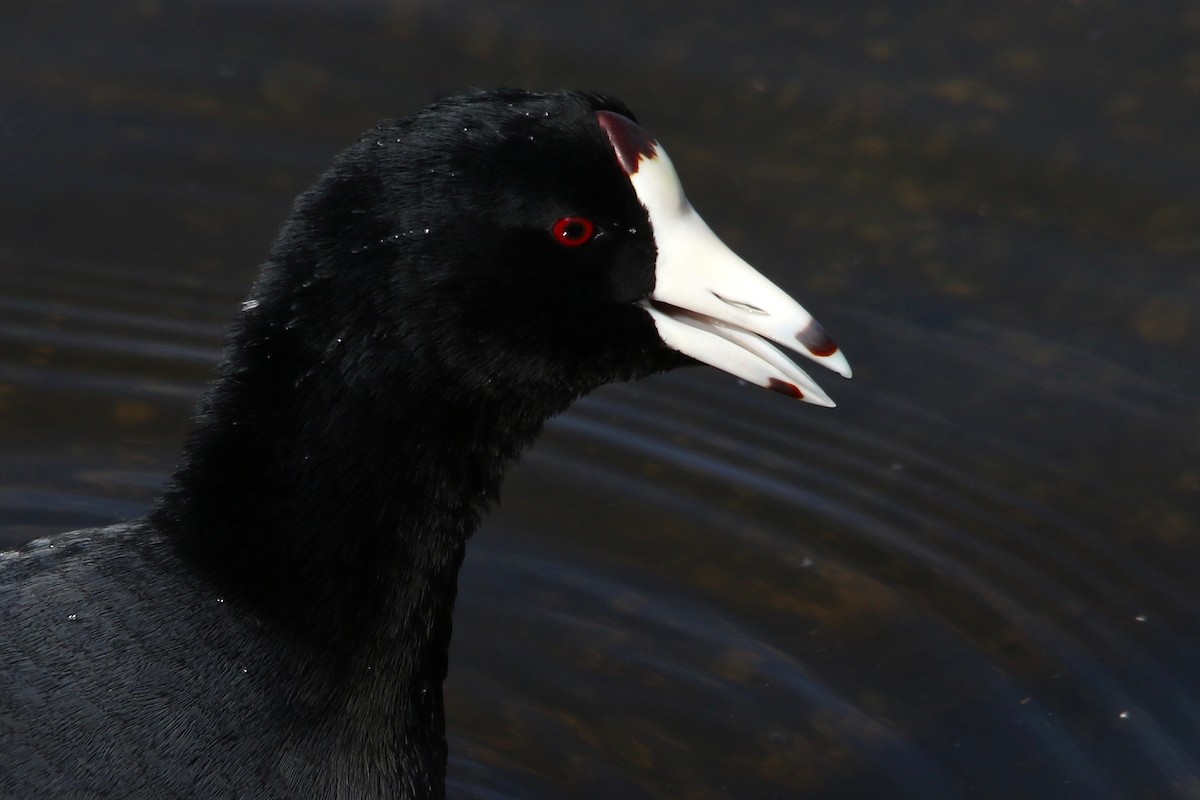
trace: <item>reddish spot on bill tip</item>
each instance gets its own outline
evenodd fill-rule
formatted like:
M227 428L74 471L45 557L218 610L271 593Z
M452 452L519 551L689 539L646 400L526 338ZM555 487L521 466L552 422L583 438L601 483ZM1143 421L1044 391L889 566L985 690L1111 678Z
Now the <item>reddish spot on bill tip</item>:
M597 111L596 116L599 124L608 137L620 166L627 175L634 175L638 170L640 158L654 158L656 141L650 134L627 117L610 111Z
M795 399L803 399L804 396L801 390L793 384L774 378L769 378L769 388L774 391L784 394Z
M813 355L817 357L825 357L830 356L837 352L839 348L828 335L819 323L812 319L807 326L796 334L797 340Z

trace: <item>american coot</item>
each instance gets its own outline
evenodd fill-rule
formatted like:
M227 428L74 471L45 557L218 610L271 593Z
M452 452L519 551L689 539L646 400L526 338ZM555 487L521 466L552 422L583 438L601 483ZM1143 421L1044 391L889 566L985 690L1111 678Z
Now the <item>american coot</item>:
M666 154L621 102L595 94L494 91L453 97L371 130L298 199L233 330L215 384L198 405L179 469L147 518L40 540L0 558L0 796L15 798L185 797L306 798L442 798L446 757L442 696L457 576L466 540L495 501L503 471L537 435L547 419L593 388L700 361L810 403L833 403L769 338L849 376L848 363L806 311L722 245L687 202Z

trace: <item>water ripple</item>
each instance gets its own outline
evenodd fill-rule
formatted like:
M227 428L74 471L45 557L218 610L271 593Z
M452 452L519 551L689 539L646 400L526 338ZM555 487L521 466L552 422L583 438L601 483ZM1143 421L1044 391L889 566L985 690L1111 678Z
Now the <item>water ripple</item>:
M1060 781L1064 797L1117 798L1149 779L1185 785L1196 772L1200 711L1192 688L1200 663L1196 641L1197 598L1176 561L1125 536L1116 520L1129 513L1125 492L1077 495L1064 464L1044 456L1056 437L1015 440L983 425L946 438L950 409L897 395L868 368L839 412L816 413L697 372L670 376L653 385L607 389L555 421L506 490L505 508L494 527L544 554L548 542L570 551L547 563L508 562L512 540L499 545L482 536L485 564L500 577L469 576L502 593L529 581L555 582L562 613L528 600L545 626L583 630L593 626L603 600L654 591L666 605L638 599L635 617L611 628L647 637L636 663L675 693L721 695L710 659L670 662L654 645L676 654L692 650L662 643L667 622L676 635L748 656L771 684L789 690L794 718L781 728L796 736L816 720L838 720L808 744L829 759L829 776L801 787L816 798L827 784L846 792L848 770L861 769L865 796L886 786L907 796L996 796L1044 792L1047 781ZM1183 396L1096 359L1069 371L1059 385L1083 414L1116 414L1139 428L1170 432ZM967 362L985 384L1043 396L1056 378L1003 346L997 359L995 332L967 326L953 334L924 339L926 352L939 363ZM965 694L935 695L928 670L941 662L956 684L977 685ZM978 785L1000 754L1025 764L1023 776L994 777L992 790ZM759 709L760 728L739 733L762 748L771 715ZM884 660L887 672L846 667ZM770 769L757 762L755 779L770 785ZM463 586L468 620L474 588ZM531 699L527 714L549 713ZM1009 486L990 465L1018 479ZM607 659L632 647L625 638ZM512 596L506 613L526 607ZM521 681L504 689L520 695Z

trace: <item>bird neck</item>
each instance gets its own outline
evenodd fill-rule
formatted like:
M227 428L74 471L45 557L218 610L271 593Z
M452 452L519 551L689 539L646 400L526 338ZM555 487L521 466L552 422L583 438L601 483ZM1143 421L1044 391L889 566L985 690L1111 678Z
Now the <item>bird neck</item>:
M344 366L304 359L301 347L282 344L244 346L235 341L217 383L199 406L182 465L152 518L187 563L212 584L217 594L289 641L311 693L326 696L318 703L359 720L384 719L401 742L427 739L443 752L441 685L445 676L456 583L467 539L497 497L504 471L534 439L548 416L565 406L568 399L516 403L459 390L412 365L396 369L376 382L348 379Z
M387 610L386 624L404 626L406 618L431 614L440 619L417 619L422 625L448 618L464 544L495 500L505 470L535 437L552 410L515 406L493 398L474 398L423 376L401 375L378 387L345 382L336 368L319 365L298 370L280 369L277 352L270 370L234 362L199 406L182 464L154 516L189 558L224 592L279 625L340 636L363 631L359 623ZM253 370L254 380L240 379Z

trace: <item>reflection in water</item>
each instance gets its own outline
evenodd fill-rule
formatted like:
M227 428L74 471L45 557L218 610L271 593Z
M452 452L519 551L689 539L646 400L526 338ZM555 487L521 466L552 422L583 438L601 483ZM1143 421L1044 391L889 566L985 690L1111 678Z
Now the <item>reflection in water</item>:
M447 694L455 797L1200 797L1200 595L1195 588L1200 469L1197 139L1200 53L1182 33L1200 30L1200 17L1159 7L1115 15L1090 3L1040 7L756 4L752 11L691 6L670 20L617 4L585 27L560 5L397 7L360 2L347 9L295 6L284 20L272 4L136 4L83 25L46 7L0 28L12 62L0 84L6 102L0 221L0 542L130 517L144 509L173 463L187 413L216 359L222 324L233 315L291 199L341 146L380 115L421 106L432 93L468 85L600 86L625 96L669 147L699 209L727 240L834 329L856 368L854 383L824 382L840 408L824 413L698 370L602 390L556 421L505 486L503 507L473 540L463 578Z

